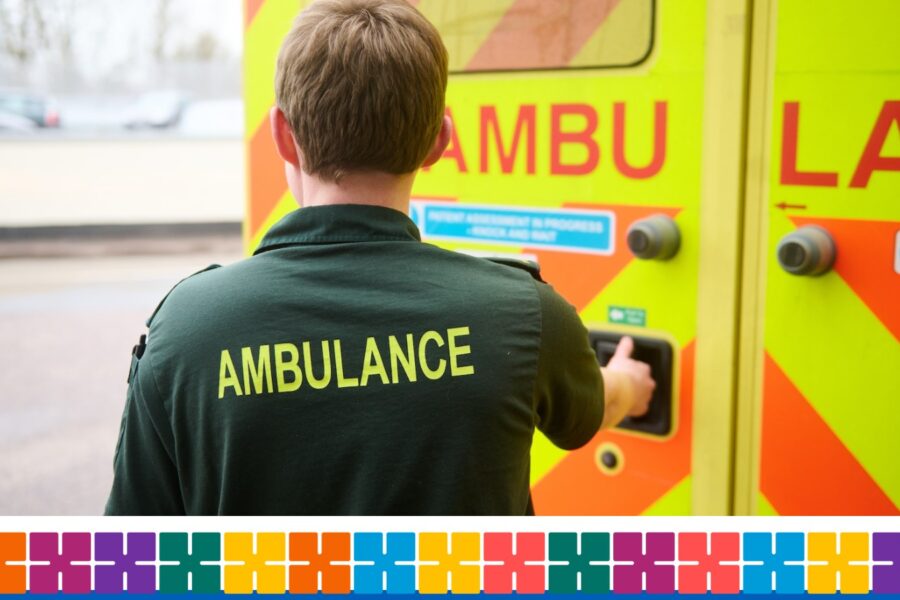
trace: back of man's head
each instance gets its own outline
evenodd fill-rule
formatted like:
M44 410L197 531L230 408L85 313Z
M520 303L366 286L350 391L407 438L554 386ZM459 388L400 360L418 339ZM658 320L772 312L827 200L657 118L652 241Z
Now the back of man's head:
M421 166L440 131L443 118L448 64L447 52L436 29L414 8L404 0L317 0L300 14L282 46L277 65L276 82L276 102L289 122L303 158L303 171L325 181L338 182L348 173L374 171L400 175L411 173Z

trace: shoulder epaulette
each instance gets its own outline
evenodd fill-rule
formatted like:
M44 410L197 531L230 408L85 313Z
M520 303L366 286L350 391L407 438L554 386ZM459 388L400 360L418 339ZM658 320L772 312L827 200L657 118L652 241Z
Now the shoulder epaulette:
M485 257L492 262L506 266L521 269L527 271L535 280L543 282L541 275L539 264L535 261L510 257Z
M218 264L212 264L184 278L172 287L159 303L156 308L146 322L146 326L149 327L159 311L173 290L186 280L205 272L222 267Z

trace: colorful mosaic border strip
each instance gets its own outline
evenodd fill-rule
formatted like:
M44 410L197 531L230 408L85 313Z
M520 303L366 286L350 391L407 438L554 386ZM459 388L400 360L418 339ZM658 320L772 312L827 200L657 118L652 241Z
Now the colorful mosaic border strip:
M900 533L756 532L420 532L224 532L63 532L0 532L0 594L46 594L128 593L263 594L416 594L509 594L636 593L679 594L857 593L900 594Z

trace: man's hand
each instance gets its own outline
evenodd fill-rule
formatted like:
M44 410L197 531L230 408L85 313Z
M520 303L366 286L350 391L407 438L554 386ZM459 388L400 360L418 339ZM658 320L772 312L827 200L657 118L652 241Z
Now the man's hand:
M627 375L630 389L626 394L631 401L626 415L638 417L644 415L648 410L651 397L657 383L652 379L649 365L631 358L634 348L634 342L631 337L625 336L620 340L615 353L607 365L606 369Z
M607 365L602 371L605 385L606 407L602 428L616 426L626 416L643 416L648 410L651 397L657 383L652 379L649 365L630 358L634 348L634 340L626 335L620 340L615 353Z

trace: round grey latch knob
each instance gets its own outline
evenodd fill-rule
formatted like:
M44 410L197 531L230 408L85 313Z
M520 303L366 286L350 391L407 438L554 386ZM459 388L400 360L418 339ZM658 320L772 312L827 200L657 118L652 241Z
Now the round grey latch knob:
M834 263L836 255L836 247L832 238L828 231L821 227L813 225L808 225L800 228L782 238L777 247L777 258L782 269L791 274L812 276L824 274L830 270Z
M634 223L629 227L626 238L629 249L636 258L643 259L668 260L677 254L680 246L680 234L678 226L672 218L662 214L651 216Z

